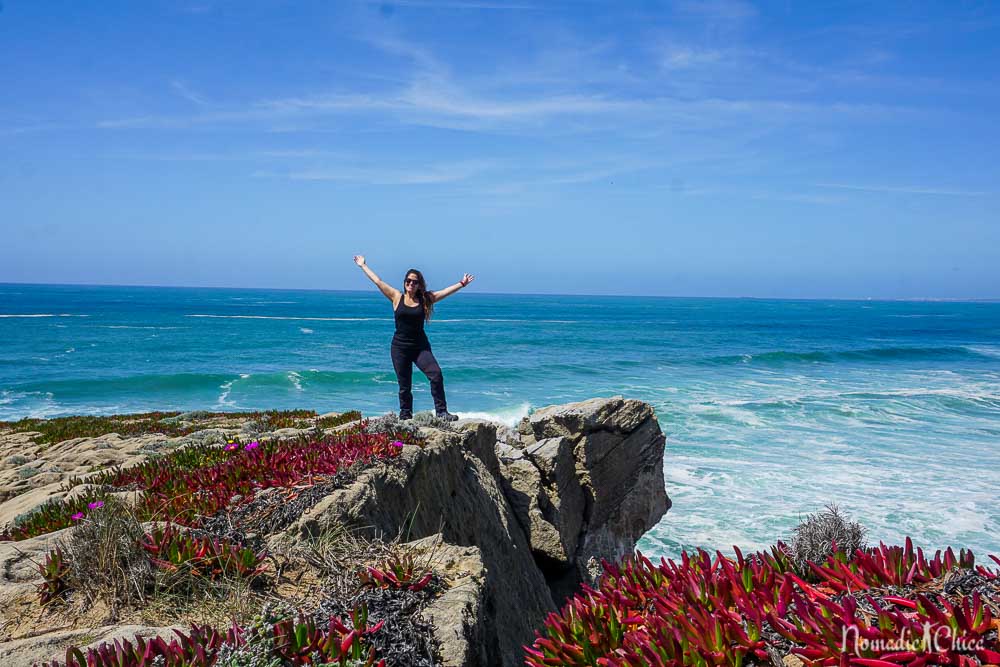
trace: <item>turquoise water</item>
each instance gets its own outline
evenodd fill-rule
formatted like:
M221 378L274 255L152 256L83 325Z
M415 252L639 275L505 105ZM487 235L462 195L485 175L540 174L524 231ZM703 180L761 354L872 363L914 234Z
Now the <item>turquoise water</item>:
M899 541L907 534L926 547L966 546L980 553L1000 551L1000 303L810 301L564 296L487 295L471 290L442 302L427 331L445 376L450 410L462 416L488 416L512 423L539 406L617 393L651 402L668 437L664 467L673 508L639 546L650 555L676 556L683 547L763 547L786 536L801 516L835 501L866 525L875 540ZM375 292L339 292L6 285L0 286L0 418L177 409L235 410L302 407L323 411L355 409L374 415L397 408L396 386L389 355L393 326L390 303ZM415 409L432 408L427 380L415 372Z

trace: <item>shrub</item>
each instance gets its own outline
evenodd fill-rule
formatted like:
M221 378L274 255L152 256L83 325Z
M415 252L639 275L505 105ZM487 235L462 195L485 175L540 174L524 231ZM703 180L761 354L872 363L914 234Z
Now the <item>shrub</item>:
M143 528L131 508L114 497L101 501L95 501L70 535L67 544L67 555L70 566L68 578L71 587L85 595L88 600L101 600L107 605L113 618L117 616L120 609L135 606L145 600L147 587L152 583L152 568L147 554L140 542L144 534Z
M866 529L859 523L851 521L841 513L837 505L828 505L825 511L810 515L795 528L790 548L790 555L797 571L802 576L813 576L807 562L821 563L838 551L850 554L865 546L864 540Z
M415 419L407 420L400 420L396 414L392 413L387 413L384 415L371 419L366 422L366 432L374 434L405 434L413 436L417 434L419 430L419 425L415 423Z

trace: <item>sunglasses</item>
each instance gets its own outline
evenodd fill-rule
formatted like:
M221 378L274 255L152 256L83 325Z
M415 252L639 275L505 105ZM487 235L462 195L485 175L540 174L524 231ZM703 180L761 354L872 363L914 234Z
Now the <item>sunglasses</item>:
M419 284L419 280L415 279L405 279L403 284L413 284L417 285Z

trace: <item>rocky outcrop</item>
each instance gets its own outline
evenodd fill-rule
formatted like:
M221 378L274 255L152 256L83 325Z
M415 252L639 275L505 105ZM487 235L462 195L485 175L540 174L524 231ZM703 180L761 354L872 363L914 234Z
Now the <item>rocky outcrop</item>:
M354 483L327 496L276 541L295 540L346 524L380 537L425 538L439 533L446 544L478 548L485 572L483 590L475 592L475 605L462 596L463 613L444 613L439 618L463 618L460 628L445 631L465 637L464 642L479 649L453 665L523 664L522 646L530 641L546 615L583 581L592 582L602 559L614 560L633 550L636 542L669 508L663 477L664 438L650 405L618 397L545 408L524 419L516 432L504 431L499 442L496 424L479 421L459 422L455 431L422 429L428 444L421 448L407 445L397 462L365 471ZM469 623L468 609L479 615Z
M593 582L601 559L614 560L633 550L638 539L657 522L670 505L663 479L664 436L649 404L615 397L539 409L514 428L479 420L463 420L444 428L421 428L425 446L405 446L400 456L362 471L351 483L323 497L286 530L266 538L275 551L308 537L349 527L383 539L398 539L427 554L432 568L445 582L445 590L421 613L433 624L443 666L521 665L524 647L547 615L583 582ZM94 644L112 637L129 636L122 627L70 628L57 632L2 633L1 664L27 664L60 656L68 644ZM36 603L37 565L59 534L0 546L0 600L11 609ZM88 457L108 451L130 464L152 445L163 447L162 437L128 441L113 436L77 442L79 455L62 442L48 454L63 467L61 474L95 464ZM30 510L44 498L41 488L11 497L3 508L8 518ZM169 628L142 628L145 633L169 634ZM62 493L49 486L49 497Z
M518 515L530 536L532 546L549 575L557 601L576 590L581 582L592 583L602 559L616 560L633 551L637 540L657 523L670 506L663 475L664 437L652 408L644 402L614 397L540 409L522 421L519 427L520 443L502 451L501 458L511 474L505 476L512 486L526 478L538 478L537 494L531 497L528 516Z
M285 539L315 534L347 524L381 538L421 538L440 533L447 544L478 547L485 569L486 599L475 625L486 655L507 657L505 664L520 664L520 646L532 636L533 629L555 606L542 572L535 564L529 543L489 466L500 467L494 452L495 426L478 422L454 431L424 430L428 442L424 447L408 446L394 463L364 471L352 484L329 495L301 518Z

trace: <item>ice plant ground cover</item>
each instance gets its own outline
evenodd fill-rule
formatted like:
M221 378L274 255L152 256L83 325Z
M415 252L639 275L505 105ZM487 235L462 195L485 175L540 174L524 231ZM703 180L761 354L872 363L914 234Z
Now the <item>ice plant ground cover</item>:
M352 613L349 625L339 619L331 619L326 628L321 628L310 618L284 619L263 627L245 628L235 624L224 633L210 627L193 625L188 633L175 631L177 637L169 641L159 638L146 639L137 635L133 640L117 640L113 643L103 643L85 652L75 647L68 648L64 663L55 660L42 667L208 667L224 662L228 665L256 664L307 665L332 665L356 667L385 667L385 660L377 660L375 649L367 639L382 628L383 622L368 626L366 609L360 608Z
M921 667L930 664L968 666L1000 664L998 640L1000 589L998 572L976 564L973 554L962 549L957 557L950 548L929 558L907 538L905 545L858 549L852 555L837 550L823 564L811 563L808 572L796 573L785 544L745 557L736 549L736 559L701 551L655 565L640 554L615 565L606 563L597 590L586 586L557 613L550 614L532 646L526 647L526 663L532 667L555 665L597 665L609 667L648 665L780 665L789 654L811 666Z
M198 445L183 448L127 469L111 469L85 481L91 488L72 499L51 501L0 534L0 540L20 540L65 528L83 519L94 504L101 502L111 493L127 490L138 492L136 511L142 520L170 521L193 527L227 507L236 495L244 502L250 502L256 493L266 488L316 484L352 467L398 456L402 449L393 443L414 441L409 434L368 433L365 422L359 422L357 427L330 435L266 441L236 441L225 447ZM77 479L69 481L70 488L84 481Z
M75 525L72 535L124 513L138 521L156 521L139 529L137 546L153 568L144 585L145 604L165 590L175 595L189 579L193 592L202 590L194 580L245 581L262 595L273 593L278 580L264 563L265 553L218 534L210 519L226 516L243 530L241 511L266 500L292 505L285 497L304 496L312 488L328 492L351 478L361 467L399 457L406 445L423 444L416 434L372 426L363 420L345 430L281 440L235 440L215 446L192 445L128 468L112 469L67 483L66 491L85 483L89 491L74 500L50 503L4 535L9 539L20 539ZM151 664L173 666L256 664L308 665L383 665L379 652L392 645L392 622L369 623L366 602L349 600L339 613L318 617L301 611L273 618L265 624L234 618L228 631L200 623L171 639L125 638L88 649L68 648L63 665L77 667L138 667ZM73 614L78 602L86 603L92 591L76 590L85 573L57 546L38 567L42 580L37 589L38 599L52 614ZM410 558L388 559L383 567L360 567L355 575L384 583L385 588L432 599L431 574L414 566ZM116 494L124 490L136 492L133 505L125 505Z
M182 412L150 412L126 415L57 417L49 419L27 418L12 422L0 422L0 431L23 432L37 432L32 439L38 444L53 443L77 437L94 437L110 433L116 433L124 437L158 433L174 437L190 434L206 427L184 421ZM263 431L284 428L328 428L361 418L360 413L354 411L335 416L321 418L312 410L273 410L260 412L202 412L194 413L199 420L211 419L228 420L252 420Z

